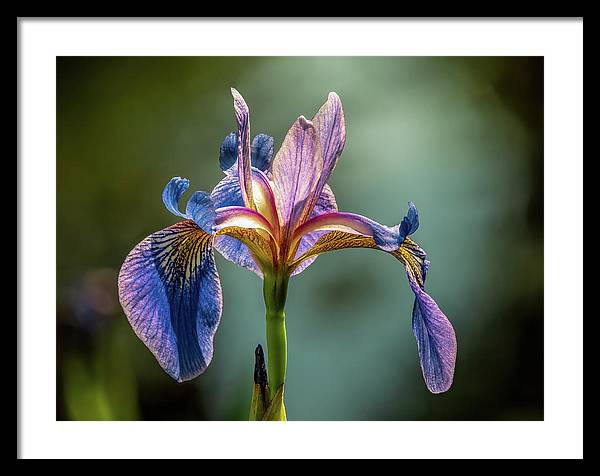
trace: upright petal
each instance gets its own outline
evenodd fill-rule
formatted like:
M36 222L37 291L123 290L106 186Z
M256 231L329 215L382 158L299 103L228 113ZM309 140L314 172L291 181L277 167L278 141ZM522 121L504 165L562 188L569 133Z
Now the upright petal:
M274 141L272 137L262 133L255 136L252 142L251 149L251 160L252 166L264 172L269 171L273 157L274 149Z
M399 229L402 239L414 233L418 229L419 225L418 212L413 202L409 202L409 208L407 214L403 219L400 225Z
M253 138L251 146L251 166L256 168L264 172L269 171L273 157L274 141L272 137L262 133L260 133ZM237 138L237 133L231 132L224 140L220 147L220 151L219 160L221 169L228 174L235 170L237 173L237 166L234 170L232 167L237 164L238 143Z
M232 167L237 163L238 149L237 133L232 132L225 138L220 147L220 152L219 157L220 167L223 172L229 173Z
M130 252L121 268L118 280L119 300L134 331L154 355L161 366L171 377L180 382L194 378L205 371L213 356L213 338L222 315L222 297L220 281L215 265L212 247L212 236L201 229L191 220L184 220L147 237Z
M341 101L338 95L334 92L330 92L327 100L322 106L312 120L318 134L322 157L323 157L323 169L314 192L314 194L308 206L312 210L318 201L322 191L330 176L344 147L346 139L345 120Z
M427 294L414 277L408 265L406 270L410 286L415 295L412 322L413 332L416 339L418 352L424 380L429 390L433 393L442 393L449 389L453 380L457 349L456 337L453 327L448 319L440 309L436 302Z
M309 217L311 210L307 209L308 202L311 198L323 169L323 163L316 131L312 123L301 115L294 123L288 132L279 151L273 161L272 170L272 178L280 223L285 230L286 236L292 233L295 226L304 222Z
M244 204L250 208L254 208L252 189L250 130L249 108L241 95L236 89L231 88L231 92L234 100L234 108L238 128L237 135L237 152L238 174L240 178L240 187Z

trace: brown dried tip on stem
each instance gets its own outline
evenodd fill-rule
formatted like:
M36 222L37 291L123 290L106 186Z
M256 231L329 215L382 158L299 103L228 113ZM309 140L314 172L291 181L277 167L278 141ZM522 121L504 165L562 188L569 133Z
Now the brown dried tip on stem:
M268 384L268 380L263 351L262 347L259 343L255 350L255 360L254 379L254 383L261 386L261 388L265 388Z

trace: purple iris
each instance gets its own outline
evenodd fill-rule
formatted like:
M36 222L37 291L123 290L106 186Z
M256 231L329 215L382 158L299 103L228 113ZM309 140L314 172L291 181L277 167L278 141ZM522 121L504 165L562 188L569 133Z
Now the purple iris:
M164 189L163 200L168 210L183 220L148 236L130 252L122 266L118 281L120 301L134 331L154 355L165 371L179 382L192 379L205 371L213 356L213 338L222 315L222 296L220 282L214 259L214 249L234 263L251 270L267 282L281 283L284 303L288 279L306 269L321 253L347 248L371 248L389 253L403 265L415 298L412 317L412 324L425 383L432 393L447 391L452 384L456 355L456 339L452 325L424 288L428 263L425 252L409 237L418 229L418 214L414 204L409 203L408 212L399 225L389 227L357 214L338 211L334 195L327 182L345 145L345 121L340 99L333 91L311 121L302 116L293 123L275 157L272 137L260 133L250 142L249 110L241 95L232 88L237 130L226 137L220 149L220 164L225 176L210 193L197 191L189 199L183 213L177 204L189 185L189 180L174 177Z

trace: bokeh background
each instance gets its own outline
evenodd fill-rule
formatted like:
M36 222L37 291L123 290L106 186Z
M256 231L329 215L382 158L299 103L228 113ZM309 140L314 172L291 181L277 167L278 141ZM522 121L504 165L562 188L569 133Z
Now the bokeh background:
M418 205L422 225L413 238L427 250L432 263L427 288L454 324L459 343L454 387L444 395L430 395L423 383L410 323L413 298L400 265L388 255L368 250L346 250L321 256L309 269L291 281L286 309L289 357L286 396L288 418L298 420L543 420L543 59L522 57L343 57L61 57L57 59L57 416L59 420L245 420L249 410L255 345L266 342L260 279L217 256L224 294L224 314L216 336L214 358L206 373L191 382L178 384L167 376L130 328L118 302L116 282L121 263L132 247L147 235L177 221L163 206L160 195L169 178L177 175L191 178L191 190L210 190L222 176L217 160L221 140L235 127L229 86L239 88L251 108L252 133L264 132L274 136L277 148L291 123L301 114L311 117L333 89L341 96L346 114L347 145L330 182L341 210L357 212L388 224L399 223L410 199Z

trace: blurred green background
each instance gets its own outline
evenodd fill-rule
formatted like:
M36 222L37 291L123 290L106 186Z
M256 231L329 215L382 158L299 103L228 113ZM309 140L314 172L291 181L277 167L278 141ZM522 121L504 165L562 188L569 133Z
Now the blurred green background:
M428 290L454 324L459 345L454 385L447 394L431 395L423 383L410 322L413 299L402 268L389 255L368 250L346 250L321 256L309 269L291 281L286 309L289 353L286 399L288 417L293 420L533 420L543 419L543 58L483 57L58 57L57 62L57 418L61 420L135 419L156 420L244 420L248 416L255 345L266 342L261 280L217 255L224 295L224 310L211 365L201 377L181 385L170 379L132 331L117 301L117 271L128 252L145 236L178 220L164 209L160 195L169 178L178 175L191 179L191 190L211 190L221 177L217 154L223 138L235 128L230 86L240 89L251 109L252 133L272 134L278 147L292 122L301 114L310 118L333 90L343 99L347 127L347 145L330 182L341 210L361 213L386 224L398 224L410 199L419 208L421 227L413 237L429 254Z

